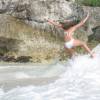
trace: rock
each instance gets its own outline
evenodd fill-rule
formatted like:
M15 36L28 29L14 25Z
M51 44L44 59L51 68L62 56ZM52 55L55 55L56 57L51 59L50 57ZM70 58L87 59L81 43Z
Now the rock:
M30 62L30 59L33 57L27 56L21 56L19 57L14 61L17 62L23 63Z
M16 0L12 0L14 1L9 0L5 1L6 0L2 0L0 4L1 4L1 10L0 8L1 13L6 13L23 20L29 24L30 24L34 27L32 28L36 28L44 30L51 32L51 30L54 34L58 34L57 33L61 35L62 34L60 30L59 32L59 29L57 29L53 26L47 24L49 23L45 22L44 17L49 17L51 19L59 21L57 20L63 20L68 18L69 16L73 21L76 15L76 19L82 18L84 13L84 12L81 7L80 7L76 4L75 4L72 2L70 2L75 0L20 0L22 1Z
M75 2L75 0L67 0L65 1Z
M14 56L2 56L1 59L2 61L11 62L15 62L15 60Z
M33 57L27 56L21 56L16 58L13 56L1 55L0 56L0 61L11 62L18 62L23 63L30 62L30 59Z
M95 40L100 41L100 26L98 26L92 29L93 30L93 34L89 36L89 39L90 41L94 39Z
M85 12L89 12L90 14L90 16L89 21L87 27L88 25L87 30L87 32L88 36L94 33L92 29L98 26L100 26L100 13L97 12L100 12L100 7L92 7L84 6L83 8Z
M10 51L17 51L18 49L18 45L20 44L21 40L14 39L10 38L8 38L5 36L6 37L1 36L0 39L0 50L4 51L4 53L6 53Z
M49 55L49 51L51 55L52 54L54 54L50 52L53 52L53 49L60 50L63 46L62 44L63 42L59 37L57 38L51 35L50 33L46 32L45 31L40 33L38 30L33 29L33 28L22 21L13 17L9 15L2 14L1 16L0 14L0 53L5 54L9 54L9 56L24 56L22 55L26 56L30 56L34 53L32 52L36 52L36 54L40 54L39 53L39 51L42 55L46 56L44 55ZM37 58L36 59L40 57L37 55ZM14 54L14 55L12 54L13 52Z
M100 55L100 44L99 44L93 49L93 53L94 51L95 53Z
M81 6L77 5L73 0L1 0L0 3L0 37L6 38L5 39L5 43L1 41L1 46L3 43L3 46L7 48L8 52L10 51L14 51L17 52L17 56L21 57L22 56L31 56L33 52L36 52L37 55L35 57L40 60L38 56L39 53L42 53L40 54L44 56L40 58L46 59L47 56L50 57L50 58L55 56L55 54L51 52L53 52L53 50L57 50L60 51L63 46L64 42L63 38L64 32L63 30L54 26L50 24L46 21L45 22L44 17L49 17L49 18L57 21L62 22L66 19L70 19L72 23L69 23L66 25L71 26L72 24L76 24L76 22L83 18L86 14L85 15L84 11ZM76 36L84 40L85 41L87 41L87 36L88 24L86 24L85 27L81 28L78 32L80 32L81 33ZM8 40L10 39L11 41L9 42ZM59 56L59 53L56 53L56 55L58 54Z
M96 26L98 27L93 28L94 36L96 40L100 41L100 26Z

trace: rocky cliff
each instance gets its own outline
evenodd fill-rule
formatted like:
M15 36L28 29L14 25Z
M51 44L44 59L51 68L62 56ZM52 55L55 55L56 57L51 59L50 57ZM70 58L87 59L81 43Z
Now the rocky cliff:
M41 59L49 59L57 57L60 53L63 48L63 42L64 44L63 37L63 30L56 27L52 25L45 21L44 17L47 17L54 20L58 21L62 21L68 19L72 20L73 24L76 20L79 20L83 18L86 14L84 11L85 7L84 9L74 2L74 0L1 0L0 3L0 42L1 40L0 45L1 49L0 49L2 52L5 48L6 50L5 52L7 55L12 54L18 56L30 56L34 59L31 61L37 62L41 62ZM92 33L91 30L93 27L91 28L92 25L88 23L82 28L78 30L80 31L75 32L77 33L81 32L82 33L75 36L86 41L88 40L88 36L87 32ZM92 24L94 24L93 21Z

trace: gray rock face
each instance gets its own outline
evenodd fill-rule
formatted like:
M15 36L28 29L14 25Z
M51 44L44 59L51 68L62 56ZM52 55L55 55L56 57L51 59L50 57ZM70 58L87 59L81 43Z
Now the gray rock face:
M79 6L77 4L73 3L76 0L1 0L0 3L0 13L6 13L23 20L27 23L33 26L33 28L36 28L44 30L45 29L46 31L53 32L54 34L58 33L61 37L62 31L55 27L48 24L44 19L44 17L47 17L54 20L58 20L62 21L69 18L73 20L76 19L80 19L84 16L84 12L85 11L88 12L86 11L90 12L91 16L89 21L89 25L87 26L87 30L85 30L88 34L89 35L93 34L92 29L93 28L97 26L100 26L100 14L98 13L100 10L100 8L98 7L84 7L84 10Z
M52 18L56 20L59 20L59 18L62 19L67 17L71 15L72 13L73 15L78 11L76 11L77 9L71 9L76 7L76 5L72 5L72 3L66 0L33 0L35 1L31 0L1 0L0 3L0 12L3 13L11 13L12 15L16 15L16 17L18 13L19 16L17 17L27 18L27 17L29 18L30 16L30 20L32 18L38 20L36 19L41 19L41 20L45 19L42 17L46 16L50 18ZM75 13L73 13L73 10L74 10ZM20 16L23 15L25 16Z
M70 19L75 20L73 19L78 19L83 16L84 11L83 13L82 7L81 9L80 7L76 5L78 4L74 4L70 1L74 1L72 0L4 0L0 1L0 13L6 13L23 20L29 24L30 24L34 27L40 29L45 29L46 31L53 32L55 35L55 33L59 33L61 35L62 33L61 31L59 32L59 29L53 27L55 26L52 26L48 25L48 24L44 19L44 17L47 17L54 20L61 20L59 21L66 19L70 17ZM53 29L50 28L52 27Z
M6 38L5 41L8 39L11 39L16 40L14 44L13 44L12 44L15 49L13 49L19 51L18 54L22 56L25 55L33 55L35 59L35 55L42 58L46 55L45 58L47 58L51 57L51 49L54 49L59 51L61 47L62 49L63 47L63 42L59 38L59 37L63 37L63 30L48 23L44 18L45 17L47 17L54 20L63 22L64 20L68 19L72 20L72 24L73 23L78 19L78 20L82 19L85 15L84 11L80 6L75 3L74 4L74 0L1 0L0 3L0 37ZM98 21L97 20L94 26L94 19L90 19L90 21L91 23L84 24L86 25L77 32L75 33L80 33L75 37L80 37L78 38L87 41L88 39L87 35L89 34L87 33L92 33L92 27L93 29L95 25L99 25L99 23L97 24ZM7 44L7 49L10 50L8 45L10 44ZM43 53L39 55L40 51L43 52ZM16 45L16 49L15 46L16 43L18 43L18 45ZM88 10L86 9L84 10L86 11ZM97 13L96 11L95 9L95 13ZM49 54L47 51L49 50ZM91 10L90 7L89 10ZM56 38L53 37L55 36ZM55 55L55 50L54 53ZM49 57L48 54L50 55Z
M94 29L95 38L100 41L100 26L99 26L95 28Z
M86 7L85 5L84 10L85 11L86 11L90 12L90 16L88 24L87 31L89 38L90 41L94 39L100 41L100 12L99 14L100 10L100 7Z
M93 34L89 36L89 39L90 41L94 39L100 41L100 26L96 26L98 27L93 28Z
M93 29L99 26L100 26L100 12L99 14L100 10L100 7L85 7L87 6L83 7L84 9L84 11L86 11L90 12L90 16L88 25L87 30L88 35L90 35L94 33Z

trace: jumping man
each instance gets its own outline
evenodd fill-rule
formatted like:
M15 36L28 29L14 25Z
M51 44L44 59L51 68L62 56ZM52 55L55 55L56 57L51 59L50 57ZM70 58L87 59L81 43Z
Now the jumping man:
M92 56L90 57L94 57L94 55L91 51L90 49L86 44L86 43L77 39L74 39L73 36L74 32L83 25L84 25L84 23L88 20L89 16L89 12L86 17L77 24L73 26L69 27L71 28L65 29L63 24L59 23L60 24L55 23L55 21L47 19L48 18L45 18L48 22L58 27L63 29L64 31L64 36L65 46L64 44L65 49L69 51L72 56L74 53L74 49L72 49L78 46L82 47ZM71 22L69 20L67 21L66 19L66 22Z

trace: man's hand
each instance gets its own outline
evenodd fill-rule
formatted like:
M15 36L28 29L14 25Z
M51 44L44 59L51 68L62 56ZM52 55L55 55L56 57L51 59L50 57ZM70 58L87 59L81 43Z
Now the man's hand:
M48 17L44 17L44 20L48 21L50 19Z

